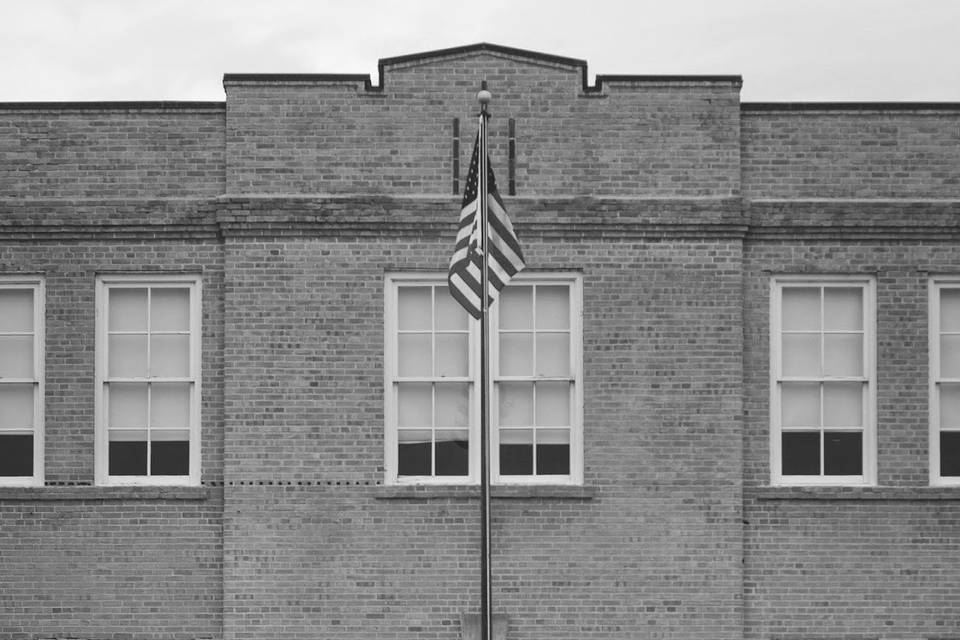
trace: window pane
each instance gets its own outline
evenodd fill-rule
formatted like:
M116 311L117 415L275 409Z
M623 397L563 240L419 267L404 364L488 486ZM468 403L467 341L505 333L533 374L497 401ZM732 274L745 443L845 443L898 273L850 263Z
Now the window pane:
M786 334L782 336L783 350L782 375L786 377L816 377L820 375L820 336L807 334Z
M537 342L536 375L547 376L570 376L570 341L568 333L541 333L536 336Z
M862 334L835 334L824 336L824 374L830 376L860 376L863 372L863 352L862 347L863 341Z
M188 428L190 424L190 397L191 385L186 383L155 383L151 385L150 415L150 426L157 428Z
M109 316L108 331L147 331L147 288L109 288Z
M0 378L25 378L29 379L34 377L34 369L33 336L0 336Z
M500 475L533 475L533 431L528 429L518 430L500 430L500 445L499 449L500 461Z
M949 477L960 476L960 432L940 432L940 475L944 477Z
M501 291L499 302L499 328L504 329L512 329L519 330L532 328L533 294L533 287L512 285Z
M145 428L147 424L148 388L147 383L109 383L108 388L109 407L108 412L108 423L110 428Z
M465 476L469 474L468 430L437 430L436 435L436 476Z
M436 375L443 377L465 377L469 374L468 365L469 348L468 341L468 334L436 334Z
M33 435L25 434L0 434L0 477L32 476L34 455L33 448Z
M436 402L436 412L434 425L441 427L469 427L469 385L465 383L439 383L435 386Z
M854 433L832 432L824 432L824 475L862 475L862 435L859 431Z
M960 332L960 288L940 288L940 330L946 332Z
M781 387L781 419L783 427L820 427L820 383L783 383Z
M500 333L499 367L501 376L531 376L533 372L533 333Z
M401 377L427 377L432 375L432 369L431 334L400 334L398 338L398 372Z
M189 335L151 335L150 374L153 377L188 377L190 374Z
M824 291L824 329L829 330L861 330L863 326L862 288L828 287Z
M34 384L0 384L0 428L34 428Z
M823 425L829 427L860 427L863 423L862 398L863 383L824 383L824 408Z
M447 286L435 288L435 327L439 330L467 330L468 326L468 314L458 302L450 295Z
M541 426L570 426L570 398L573 388L570 382L537 382L536 387L536 425Z
M960 378L960 335L943 335L940 339L940 373L941 377L950 378Z
M109 430L109 439L108 470L109 475L147 475L147 453L146 430Z
M33 289L2 289L0 293L0 332L33 332Z
M428 330L432 328L431 319L432 308L431 301L431 287L427 286L410 287L402 286L398 288L398 326L400 330Z
M818 331L820 327L820 289L816 287L783 287L782 292L782 327L784 331Z
M190 290L186 288L154 288L151 292L151 323L150 327L151 331L186 331L190 329L189 308L189 298Z
M432 426L431 420L432 406L432 385L428 383L398 383L398 427L427 427Z
M952 384L940 384L939 389L940 427L960 427L960 385Z
M150 475L154 476L165 475L189 475L189 432L185 430L161 430L159 431L151 431L151 443L150 450L151 454Z
M108 338L109 355L108 360L108 377L147 377L147 339L145 335L113 335Z
M398 476L432 476L432 432L428 430L399 430L398 435Z
M782 475L820 475L820 432L783 432L781 435Z
M503 426L528 426L534 424L533 419L533 383L499 383L499 424Z
M540 330L565 330L570 328L569 307L569 287L565 285L560 286L552 285L541 285L536 288L536 328Z
M570 471L570 431L566 429L541 429L536 432L537 445L536 450L536 475L568 475Z

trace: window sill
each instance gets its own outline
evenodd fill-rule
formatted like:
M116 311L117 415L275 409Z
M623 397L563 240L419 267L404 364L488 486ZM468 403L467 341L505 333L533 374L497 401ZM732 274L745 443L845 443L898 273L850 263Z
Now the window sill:
M94 500L101 501L124 500L183 500L202 501L221 496L222 488L202 486L198 487L152 487L140 486L118 487L88 486L47 486L45 487L0 487L0 501L77 501Z
M744 496L761 501L766 500L875 500L898 501L936 500L960 500L960 487L921 486L917 487L843 487L831 486L777 487L767 486L765 487L744 487Z
M561 485L498 485L491 487L490 495L491 499L522 499L593 500L596 495L596 489L592 487ZM400 499L424 500L446 498L472 499L480 497L480 486L400 485L379 485L374 488L374 498L379 500Z

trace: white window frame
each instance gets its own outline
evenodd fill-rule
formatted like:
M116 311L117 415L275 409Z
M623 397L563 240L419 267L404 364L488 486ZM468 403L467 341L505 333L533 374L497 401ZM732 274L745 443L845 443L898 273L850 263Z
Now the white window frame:
M771 277L769 343L770 355L770 476L771 486L874 486L876 481L876 279L870 275L779 275ZM863 377L819 377L816 381L860 381L866 383L863 412L862 449L862 474L857 476L825 475L782 475L781 425L780 383L785 380L782 374L781 332L782 324L781 308L783 289L789 287L808 287L827 288L832 287L861 288L863 292ZM821 441L820 449L822 458L824 448ZM801 380L796 378L785 378L789 380Z
M202 314L201 278L196 274L123 274L98 276L96 282L96 308L95 421L96 425L95 456L95 474L96 484L102 486L199 486L201 479L201 424ZM190 362L188 379L193 388L190 401L189 450L189 474L178 476L109 476L109 447L105 387L109 380L107 376L108 352L108 291L114 288L166 288L188 288L190 292L189 322L190 339L189 352ZM144 378L144 382L157 380L153 378Z
M44 482L45 386L45 283L43 278L24 276L0 276L0 289L8 290L15 289L24 289L33 291L33 356L34 378L8 379L2 383L34 384L33 476L0 476L0 486L43 486Z
M929 309L928 315L929 321L929 446L929 482L931 486L960 486L960 476L940 476L940 410L939 383L945 380L952 382L960 382L960 379L953 378L945 379L940 376L940 312L941 290L946 289L960 289L960 275L934 276L929 279L928 289ZM955 431L958 429L945 429L949 431Z
M395 384L397 380L397 290L400 285L446 285L446 273L422 273L395 272L385 274L384 371L385 423L384 453L385 485L475 485L479 483L480 456L479 435L480 395L478 391L480 375L479 358L475 357L480 338L478 321L469 320L469 378L470 386L469 473L465 476L398 476L397 401ZM574 387L571 410L570 475L500 476L498 472L499 434L494 388L497 380L498 346L497 332L498 320L496 302L490 310L491 343L490 348L490 400L491 483L508 485L582 485L583 479L582 275L573 273L520 273L507 285L552 284L568 284L570 288L571 377ZM539 378L522 378L526 381Z

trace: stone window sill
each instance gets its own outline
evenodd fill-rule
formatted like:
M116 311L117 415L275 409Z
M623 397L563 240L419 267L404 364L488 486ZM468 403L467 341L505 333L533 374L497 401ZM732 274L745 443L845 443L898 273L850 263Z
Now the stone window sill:
M578 500L593 500L596 495L596 489L592 487L561 485L519 485L501 486L491 486L490 499L531 499ZM475 486L405 485L379 485L374 488L374 497L379 500L397 499L416 500L424 500L446 498L472 499L480 497L480 488Z
M119 487L87 486L46 486L44 487L0 487L0 501L101 501L122 500L126 501L147 500L183 500L202 501L221 496L223 487L200 486L196 487L153 487L141 486Z
M768 487L744 487L744 497L759 500L854 500L919 501L928 500L960 500L960 487L819 487Z

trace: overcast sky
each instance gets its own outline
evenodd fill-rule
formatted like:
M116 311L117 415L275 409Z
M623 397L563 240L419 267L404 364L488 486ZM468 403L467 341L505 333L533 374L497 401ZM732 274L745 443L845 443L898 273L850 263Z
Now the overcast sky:
M478 0L472 3L431 0L0 0L0 101L223 100L223 73L363 73L377 81L377 61L382 58L484 42L586 60L591 83L595 74L740 74L744 77L743 101L960 101L960 0Z

